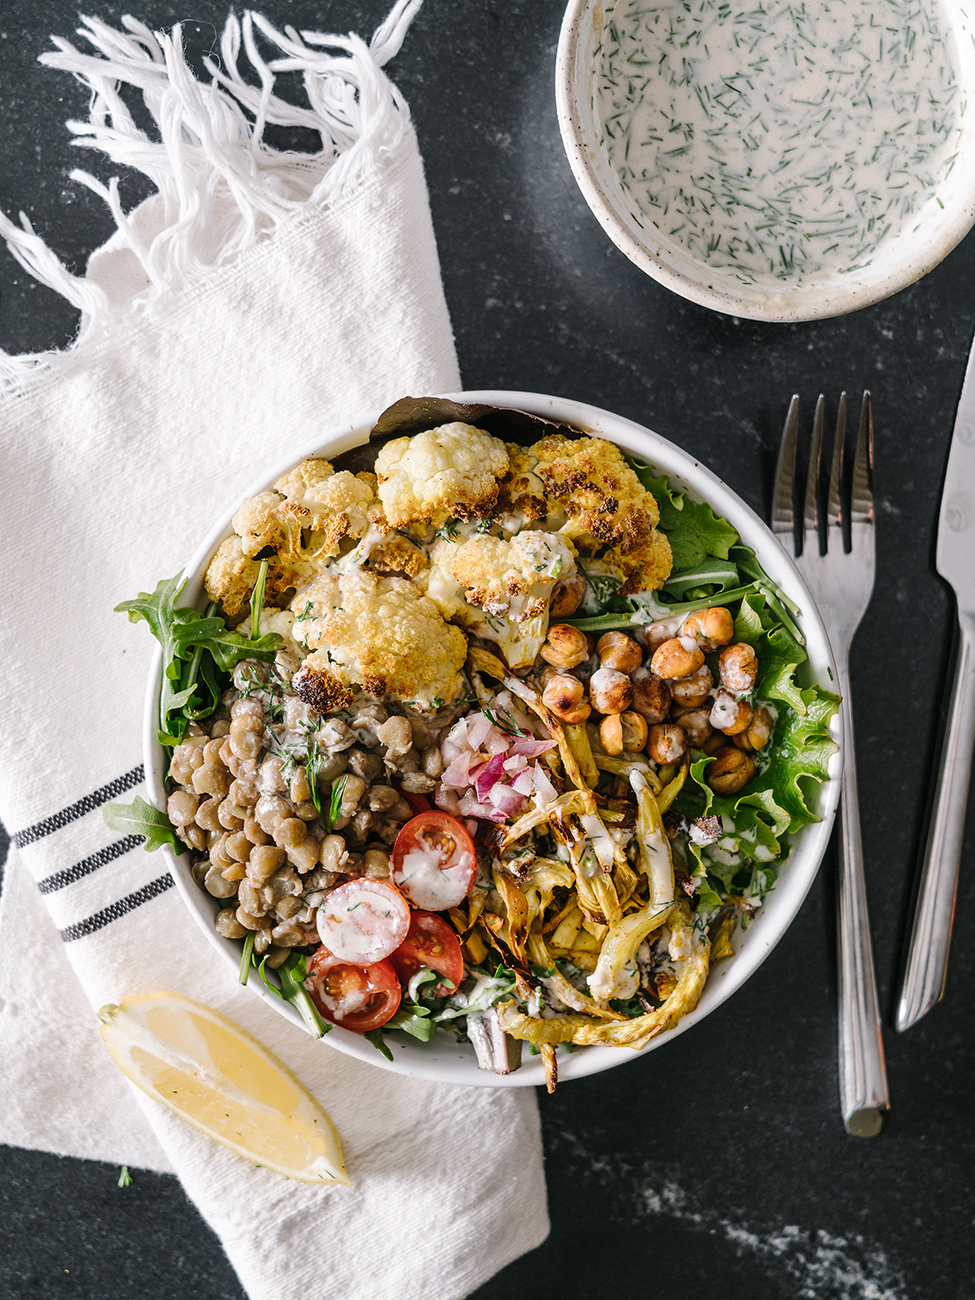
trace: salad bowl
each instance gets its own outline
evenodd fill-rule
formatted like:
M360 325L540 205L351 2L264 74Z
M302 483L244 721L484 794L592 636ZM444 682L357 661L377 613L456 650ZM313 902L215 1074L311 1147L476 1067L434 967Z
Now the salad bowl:
M651 466L655 475L665 475L672 490L704 503L736 530L743 545L754 551L766 575L796 610L808 658L798 671L799 685L817 684L828 691L835 672L824 626L794 564L761 519L728 486L679 447L642 426L600 408L557 397L524 392L478 391L447 395L449 400L510 408L608 440L628 456ZM829 731L838 748L828 760L829 779L805 790L808 803L817 818L794 835L776 881L747 927L736 929L733 956L713 963L697 1008L638 1052L628 1047L588 1046L559 1057L559 1076L562 1081L604 1071L660 1046L693 1027L724 1002L757 970L794 919L815 877L831 833L838 800L840 762L839 731L834 718ZM385 1038L391 1060L362 1035L336 1025L322 1042L380 1068L427 1080L479 1086L515 1087L545 1084L543 1059L525 1053L521 1067L505 1075L479 1069L472 1044L440 1032L424 1043L396 1030ZM180 894L203 933L226 963L228 982L237 979L241 966L241 942L221 937L213 926L219 904L194 879L187 854L177 855L169 845L162 846ZM265 490L295 464L309 456L336 457L366 443L380 413L375 410L305 446L297 447L288 461L259 473L248 496ZM144 734L145 766L151 796L157 807L166 808L169 753L157 739L163 658L157 649L146 693ZM215 524L186 565L187 584L180 603L200 608L205 604L204 574L217 546L232 533L231 519L240 501L235 501ZM302 1030L306 1029L296 1009L263 984L256 971L251 971L248 987Z

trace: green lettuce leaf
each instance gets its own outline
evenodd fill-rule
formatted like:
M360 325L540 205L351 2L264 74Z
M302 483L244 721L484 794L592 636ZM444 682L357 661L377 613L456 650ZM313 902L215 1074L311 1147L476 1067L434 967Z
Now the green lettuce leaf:
M730 550L738 541L738 533L727 521L717 516L709 505L697 502L685 495L673 492L665 476L654 477L651 467L636 461L630 461L643 486L655 497L660 513L660 529L666 534L671 545L674 571L679 572L697 567L709 558L728 559Z

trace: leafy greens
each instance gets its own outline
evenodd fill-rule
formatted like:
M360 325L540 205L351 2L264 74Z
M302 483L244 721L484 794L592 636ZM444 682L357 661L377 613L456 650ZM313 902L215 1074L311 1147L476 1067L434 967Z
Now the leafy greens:
M210 716L218 706L221 690L220 674L230 673L240 660L250 658L272 660L282 639L274 633L252 638L228 628L223 618L215 614L212 604L205 614L188 607L179 607L176 603L186 584L182 571L173 578L159 582L153 593L141 592L135 599L122 601L114 611L127 613L131 622L145 620L163 649L164 667L162 688L160 693L158 738L161 744L174 747L182 741L188 723Z

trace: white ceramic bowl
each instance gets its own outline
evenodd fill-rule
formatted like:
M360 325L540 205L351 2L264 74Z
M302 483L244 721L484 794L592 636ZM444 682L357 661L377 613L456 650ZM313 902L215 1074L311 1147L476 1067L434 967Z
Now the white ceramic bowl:
M707 502L737 529L743 543L756 552L767 573L800 608L809 659L807 679L827 686L836 677L826 635L813 603L795 567L766 526L734 492L684 451L647 429L604 410L572 401L529 393L482 391L449 395L461 401L484 403L523 410L605 438L666 473L676 488ZM670 1031L654 1039L645 1051L656 1049L692 1027L732 995L759 966L788 928L814 879L830 835L838 800L840 755L831 760L831 780L821 787L814 804L821 819L796 835L793 851L755 920L735 938L736 955L713 968L698 1007ZM394 1057L388 1062L366 1039L335 1027L322 1042L381 1068L424 1079L470 1085L513 1087L545 1084L542 1060L524 1051L522 1068L505 1077L478 1069L472 1048L439 1034L426 1045L400 1032L386 1036ZM200 888L192 878L188 857L163 846L179 892L207 938L225 958L227 982L238 979L241 945L217 935L212 921L221 904ZM260 473L246 496L264 490L292 466L309 455L332 457L366 442L380 412L376 410L309 445L296 448L293 457ZM157 806L166 807L165 775L170 755L156 740L162 652L157 652L147 691L144 736L145 763L150 793ZM203 573L217 545L232 532L230 521L240 501L234 501L201 544L187 566L188 582L180 604L193 605L203 601ZM560 1057L559 1068L562 1081L595 1073L636 1058L630 1048L588 1047ZM265 988L254 971L247 986L295 1024L303 1025L295 1010Z
M957 160L950 175L938 189L939 203L931 199L897 237L886 243L862 270L800 286L746 285L692 257L681 244L637 220L604 150L599 146L599 129L594 107L594 52L601 38L604 13L612 7L611 0L570 0L564 15L556 64L556 98L561 135L571 168L586 201L610 238L643 271L684 298L723 313L761 320L791 322L836 316L870 305L911 284L936 266L959 242L975 222L975 114L964 115ZM943 0L958 48L962 108L975 89L975 19L959 0Z

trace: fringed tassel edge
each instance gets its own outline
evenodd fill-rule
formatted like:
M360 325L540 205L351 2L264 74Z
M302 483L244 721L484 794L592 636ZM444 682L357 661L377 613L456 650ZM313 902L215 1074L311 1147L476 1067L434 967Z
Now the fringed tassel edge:
M220 43L220 63L205 58L211 82L198 81L185 61L181 26L162 34L125 15L121 32L94 18L84 18L78 32L98 53L87 55L62 38L53 38L58 50L40 56L41 63L76 75L92 92L88 120L67 123L79 146L100 150L116 163L142 171L158 189L151 232L141 232L123 211L116 179L106 185L81 169L70 175L106 200L118 227L117 241L133 252L144 271L149 287L128 305L133 310L170 285L192 281L229 262L304 210L324 209L352 196L399 144L410 127L408 106L381 69L397 52L423 0L398 0L368 45L358 37L275 28L258 13L228 18ZM0 212L0 234L22 267L82 311L82 322L75 348L100 334L112 308L100 286L68 271L20 213L20 228ZM321 151L306 155L273 149L263 139L266 125L308 128L321 136ZM57 353L12 357L0 351L0 385L19 384ZM155 141L137 126L118 89L123 83L139 88L160 135ZM289 104L274 92L278 73L301 72L308 106ZM279 53L268 60L258 47L259 37ZM245 59L260 85L245 79L240 66Z

